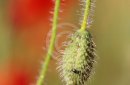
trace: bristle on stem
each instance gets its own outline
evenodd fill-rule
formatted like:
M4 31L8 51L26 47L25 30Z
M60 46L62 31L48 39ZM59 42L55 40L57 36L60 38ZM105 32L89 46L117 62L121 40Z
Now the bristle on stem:
M42 70L41 68L40 74L37 80L36 85L43 85L43 84L47 70L51 59L52 53L53 55L54 46L56 38L57 29L58 19L59 13L60 9L59 11L60 7L60 4L61 0L55 0L55 5L53 18L52 23L53 21L52 26L52 35L51 36L49 48L47 54L43 65L42 66Z
M87 28L88 18L89 18L90 7L91 7L91 0L85 0L86 2L85 3L87 3L85 4L85 10L84 9L83 20L81 25L81 30L85 30ZM84 1L84 0L83 0Z

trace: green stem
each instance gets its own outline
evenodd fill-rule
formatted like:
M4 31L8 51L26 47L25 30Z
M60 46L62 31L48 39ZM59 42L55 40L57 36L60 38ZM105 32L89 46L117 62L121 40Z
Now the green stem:
M85 30L87 27L88 18L90 9L91 1L92 0L86 0L86 5L84 13L83 21L81 25L81 30Z
M60 5L60 0L55 0L55 4L54 13L53 19L52 30L52 34L49 47L45 60L44 64L43 65L41 70L40 75L36 83L36 85L43 85L43 84L45 77L49 64L49 63L51 59L52 53L53 55L54 46L56 38L57 28L58 20Z

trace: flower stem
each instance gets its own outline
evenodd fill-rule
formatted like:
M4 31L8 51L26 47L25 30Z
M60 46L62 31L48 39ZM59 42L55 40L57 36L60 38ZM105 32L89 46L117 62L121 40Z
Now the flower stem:
M43 85L43 84L47 70L51 59L52 53L53 55L54 46L56 38L57 28L58 19L60 6L60 0L55 0L55 5L53 18L52 31L52 35L51 36L49 48L46 56L44 64L43 63L42 68L40 74L40 75L36 83L36 85Z
M81 25L81 30L85 30L87 26L88 18L90 9L91 1L92 0L86 0L86 4L84 14L83 21Z

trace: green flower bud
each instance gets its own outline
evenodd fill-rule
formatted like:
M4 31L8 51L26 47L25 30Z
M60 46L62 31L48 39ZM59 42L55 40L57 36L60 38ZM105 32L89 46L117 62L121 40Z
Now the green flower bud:
M77 31L71 36L70 40L63 53L61 60L60 68L61 70L61 74L63 78L63 79L66 83L66 85L84 85L90 75L91 71L92 71L95 55L95 46L93 41L92 38L91 34L87 31L77 30L79 31Z

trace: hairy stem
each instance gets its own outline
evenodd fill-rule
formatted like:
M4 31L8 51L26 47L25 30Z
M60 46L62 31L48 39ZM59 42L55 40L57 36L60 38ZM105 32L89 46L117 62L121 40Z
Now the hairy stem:
M52 30L52 35L51 36L49 48L46 56L45 61L43 65L41 70L40 75L36 83L36 85L43 85L43 84L45 77L49 64L49 63L51 59L51 57L53 53L55 40L56 40L57 26L59 13L60 5L60 0L55 0L55 4L54 13L53 19Z
M88 18L90 9L91 1L92 0L86 0L86 4L84 14L83 20L81 26L81 30L85 30L87 27Z

